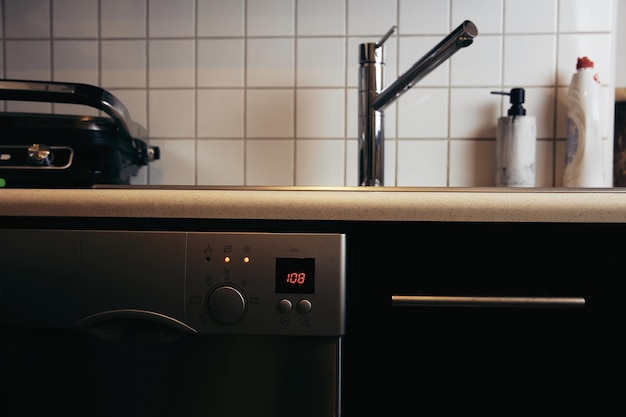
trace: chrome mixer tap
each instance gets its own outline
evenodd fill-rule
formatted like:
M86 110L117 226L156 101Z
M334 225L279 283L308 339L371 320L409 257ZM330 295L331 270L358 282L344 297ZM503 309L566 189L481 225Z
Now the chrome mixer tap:
M384 43L395 31L395 25L377 42L360 44L359 88L358 97L358 141L359 163L359 186L384 186L384 108L391 103L460 49L470 45L478 34L476 26L471 21L466 20L421 58L410 68L390 85L383 89Z

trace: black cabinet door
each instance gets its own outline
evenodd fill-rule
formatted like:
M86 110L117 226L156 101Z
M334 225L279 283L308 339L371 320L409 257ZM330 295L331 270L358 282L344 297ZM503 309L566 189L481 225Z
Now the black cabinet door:
M376 224L352 236L353 251L360 255L353 266L353 279L386 292L387 303L379 300L374 312L359 326L364 335L369 323L370 339L369 354L386 366L377 368L378 389L363 388L378 392L390 415L448 415L471 412L494 415L542 414L546 412L597 411L605 407L621 407L621 388L613 382L623 376L625 344L620 335L626 327L619 288L626 262L620 247L609 243L610 237L626 230L626 225L607 224L435 223ZM562 299L582 300L582 304L502 305L440 304L392 305L391 295L411 295L459 299L522 299L539 300ZM370 304L377 298L369 296Z

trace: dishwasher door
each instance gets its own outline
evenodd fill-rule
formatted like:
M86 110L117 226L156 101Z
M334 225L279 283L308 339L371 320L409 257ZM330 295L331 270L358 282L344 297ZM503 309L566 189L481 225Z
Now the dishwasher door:
M9 416L39 416L62 412L67 415L135 417L140 416L223 416L227 417L260 416L304 416L315 417L340 415L338 409L338 381L340 362L340 341L339 337L208 335L204 334L182 335L174 333L170 329L157 327L152 323L107 323L108 329L91 330L0 328L0 368L5 385L1 394L3 414Z
M338 417L342 415L342 376L345 288L344 236L339 234L182 231L168 230L0 229L0 374L5 384L0 396L1 408L6 416L35 416L51 414L97 416L207 416Z

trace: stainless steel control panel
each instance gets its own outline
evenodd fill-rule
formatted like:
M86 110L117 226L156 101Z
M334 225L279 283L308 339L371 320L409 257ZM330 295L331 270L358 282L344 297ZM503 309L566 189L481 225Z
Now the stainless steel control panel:
M0 324L54 327L88 326L114 319L138 319L155 320L190 332L224 334L294 335L343 335L345 330L345 236L341 234L307 233L264 233L169 231L0 229Z
M189 233L187 241L186 323L200 332L216 332L256 334L313 334L339 335L344 333L345 268L344 241L343 235L313 234L227 233Z

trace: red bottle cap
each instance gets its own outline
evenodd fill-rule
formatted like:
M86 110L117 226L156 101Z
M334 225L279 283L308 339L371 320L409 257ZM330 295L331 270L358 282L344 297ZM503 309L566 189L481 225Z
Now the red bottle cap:
M585 68L593 68L594 66L594 62L589 59L589 58L585 56L586 57L579 57L577 61L577 64L576 69Z

